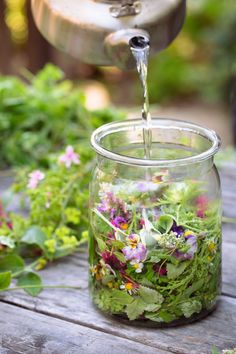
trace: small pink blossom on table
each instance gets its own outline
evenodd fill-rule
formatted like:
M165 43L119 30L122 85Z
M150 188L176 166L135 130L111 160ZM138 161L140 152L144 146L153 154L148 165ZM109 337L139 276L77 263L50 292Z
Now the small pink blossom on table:
M67 146L65 153L60 156L58 160L59 163L64 165L67 167L65 168L70 168L73 164L78 165L80 164L80 159L79 154L77 154L72 146Z
M29 179L27 187L30 189L36 189L40 181L41 181L45 178L45 174L43 173L39 170L36 170L32 172L29 175Z

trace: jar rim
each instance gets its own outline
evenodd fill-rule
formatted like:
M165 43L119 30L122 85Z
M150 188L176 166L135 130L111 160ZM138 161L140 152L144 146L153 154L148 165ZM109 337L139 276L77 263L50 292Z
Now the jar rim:
M122 122L113 122L103 125L94 131L91 137L91 144L93 149L100 155L113 161L128 165L148 167L163 167L180 166L202 162L214 156L220 148L221 144L221 140L217 133L213 130L194 123L191 123L186 121L169 118L152 118L152 124L151 128L170 129L175 129L194 133L201 136L209 141L210 147L204 151L192 156L176 159L151 159L131 157L117 153L107 149L101 145L102 139L111 134L121 132L121 131L126 132L133 131L138 128L143 130L145 127L145 123L140 119L129 119Z

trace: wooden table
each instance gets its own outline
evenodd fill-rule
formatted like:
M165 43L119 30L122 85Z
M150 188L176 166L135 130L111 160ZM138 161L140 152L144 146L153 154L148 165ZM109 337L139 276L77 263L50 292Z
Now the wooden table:
M55 290L49 289L45 290L36 298L29 297L23 291L3 293L0 298L0 341L1 345L0 353L49 354L53 353L68 354L76 353L97 354L158 353L162 354L169 353L189 354L193 353L204 354L211 353L212 347L216 346L219 350L236 347L236 225L230 224L223 224L223 292L217 309L213 314L202 320L193 324L169 329L147 329L128 326L105 317L92 306L89 295L87 279L87 253L80 253L52 265L41 272L45 283L49 285L62 284L81 286L81 290L59 289ZM224 215L228 217L236 217L236 166L224 166L221 173L222 181Z

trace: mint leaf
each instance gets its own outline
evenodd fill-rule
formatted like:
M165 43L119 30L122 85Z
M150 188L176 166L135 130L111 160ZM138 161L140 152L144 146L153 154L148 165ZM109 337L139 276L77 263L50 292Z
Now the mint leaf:
M157 291L144 286L141 286L139 290L139 293L143 301L148 304L161 304L164 300L163 296Z
M113 289L111 293L111 298L112 296L113 301L123 305L130 304L133 300L132 296L125 292L125 291Z
M8 288L10 286L11 280L11 272L7 271L9 272L6 272L0 273L0 290L4 290Z
M144 311L146 306L145 302L142 301L142 299L135 299L134 301L126 306L126 311L125 311L129 319L129 320L133 320L137 319L140 315L142 315Z
M145 309L145 311L151 312L155 312L158 311L161 307L161 303L160 305L158 304L146 304Z
M175 279L177 278L183 273L187 266L187 264L185 261L178 266L174 265L170 263L167 263L167 275L169 279Z
M158 314L152 313L145 313L145 318L149 319L155 322L161 323L163 322L168 323L172 322L175 318L175 316L171 314L166 311L159 311Z
M194 313L199 313L201 311L202 307L202 306L201 302L196 300L191 300L193 301L188 301L184 303L180 304L180 309L181 309L183 313L186 318L190 318Z
M28 229L26 233L21 240L23 242L27 244L33 245L33 244L38 246L39 248L44 249L44 242L45 242L47 238L45 234L41 229L41 228L37 226L33 226L29 229Z
M10 271L13 273L20 271L23 269L24 269L25 265L24 260L19 256L15 254L10 254L1 259L0 257L0 272L9 271Z
M36 296L43 290L42 283L40 276L37 274L32 272L28 272L30 273L27 273L18 278L17 284L18 286L23 288L25 292L32 296Z

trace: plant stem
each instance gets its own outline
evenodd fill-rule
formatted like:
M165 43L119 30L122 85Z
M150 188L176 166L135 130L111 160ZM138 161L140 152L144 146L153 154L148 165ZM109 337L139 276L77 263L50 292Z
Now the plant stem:
M23 273L28 271L32 271L34 267L38 264L39 260L38 258L37 260L28 265L21 270L17 272L12 274L12 278L13 278L17 277Z
M80 290L81 288L82 287L74 286L58 285L59 286L41 285L24 285L26 286L18 287L14 287L6 289L1 289L0 292L12 291L17 290L21 290L33 288L51 289L69 289Z

